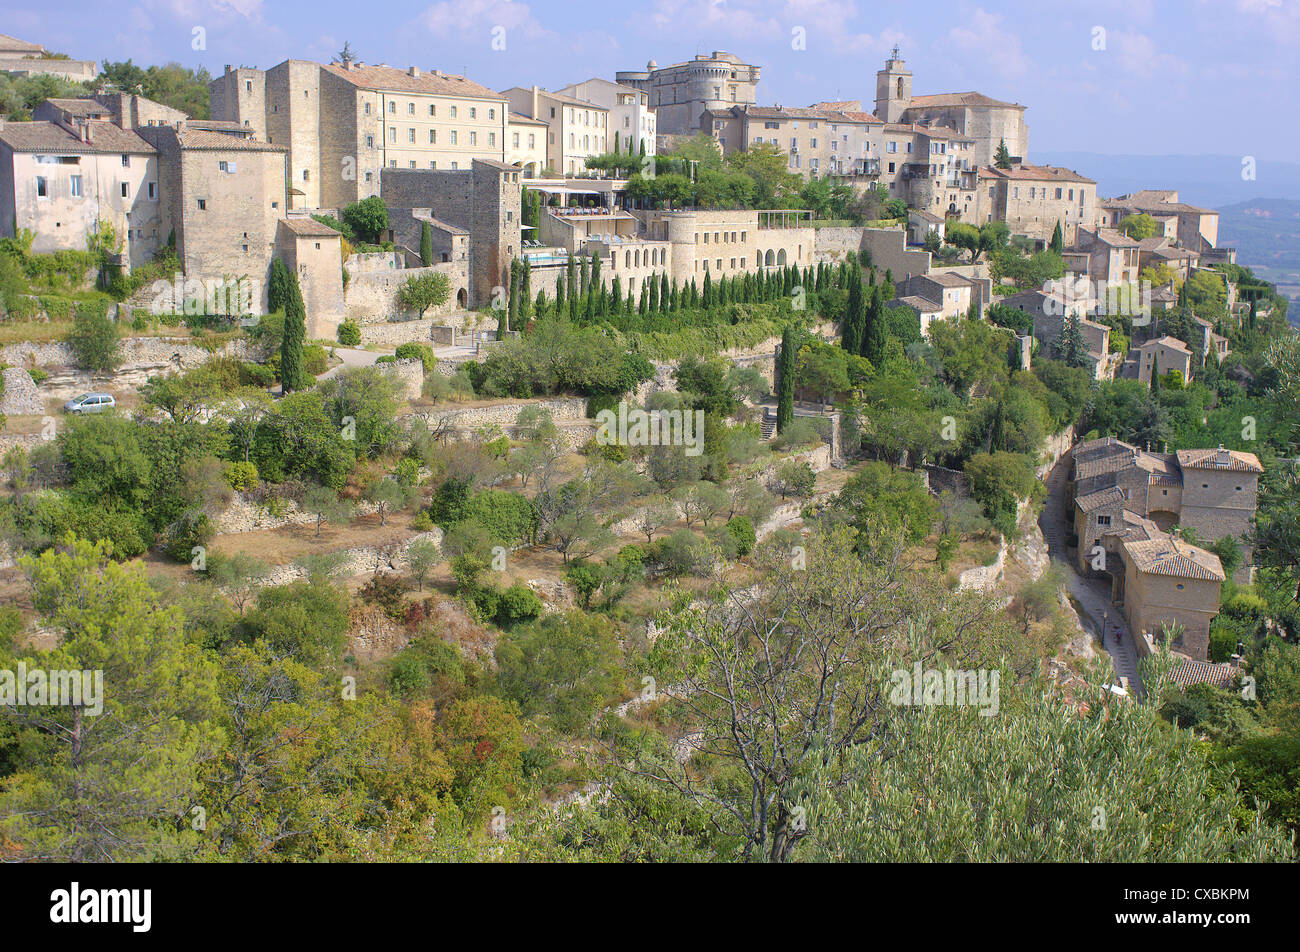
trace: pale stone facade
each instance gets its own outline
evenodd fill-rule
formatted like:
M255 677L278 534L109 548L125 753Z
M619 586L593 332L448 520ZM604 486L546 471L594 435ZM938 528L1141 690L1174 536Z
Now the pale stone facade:
M300 207L339 207L380 193L382 170L468 170L473 159L503 160L506 154L507 106L502 96L462 76L410 67L406 70L355 63L322 64L290 60L268 71L229 67L209 85L212 118L241 123L265 135L268 143L288 145L294 186Z
M154 146L137 134L102 118L65 121L0 122L0 236L13 237L15 228L34 232L33 251L40 253L68 250L84 251L99 222L110 223L117 238L123 263L127 268L150 260L168 236L161 214L158 153Z
M609 120L607 142L610 151L629 152L651 156L656 152L657 125L655 111L649 104L649 94L645 91L598 78L562 87L558 92L584 102L589 102L609 110Z
M8 72L15 78L42 75L56 76L76 82L85 82L93 79L99 74L96 61L83 61L53 57L43 46L0 33L0 72Z
M505 161L510 164L519 166L524 178L536 178L547 170L547 145L548 125L543 121L531 118L511 111L507 117L507 143Z
M1013 234L1025 236L1045 242L1050 241L1059 222L1066 245L1072 243L1080 226L1091 226L1096 218L1096 183L1074 171L1063 168L1020 164L1004 170L989 165L978 172L977 224L993 221L1004 222Z
M586 158L610 152L611 132L609 127L610 109L565 94L549 92L533 85L529 88L516 87L503 91L502 96L508 101L510 110L526 117L543 121L547 124L546 147L547 166L565 176L591 175L586 166Z
M697 54L692 60L663 67L651 60L644 71L621 71L616 73L615 80L618 84L642 90L648 94L650 107L655 111L658 134L691 134L700 131L700 118L706 110L724 110L736 105L757 103L756 88L762 72L759 67L742 63L738 57L723 51L714 51L710 54Z
M875 115L889 124L916 123L948 127L972 140L972 168L992 163L999 144L1004 141L1013 160L1024 160L1028 155L1028 129L1024 119L1025 107L1016 103L1001 102L976 92L913 96L911 75L896 48L883 69L877 73Z
M1194 252L1204 252L1217 246L1219 212L1180 202L1177 190L1143 190L1138 192L1103 201L1098 209L1098 224L1115 226L1127 216L1145 213L1156 219L1163 227L1163 234L1170 239L1176 239L1180 246Z

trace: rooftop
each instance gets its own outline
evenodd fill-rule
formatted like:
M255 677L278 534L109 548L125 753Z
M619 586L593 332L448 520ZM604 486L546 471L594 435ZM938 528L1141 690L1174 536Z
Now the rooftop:
M1193 469L1216 470L1262 474L1263 469L1256 455L1248 452L1227 450L1222 447L1215 449L1203 449L1181 450L1176 453L1180 467Z
M322 64L321 69L334 75L359 88L375 90L482 99L501 101L502 95L463 76L445 73L439 70L427 71L415 69L403 70L385 66L376 66L353 63L346 67L339 63Z
M934 107L957 106L995 107L1012 108L1024 110L1025 106L1015 103L1000 101L978 92L970 91L966 92L913 96L908 107Z
M1163 576L1222 582L1227 580L1220 559L1212 553L1171 537L1125 542L1124 547L1133 563L1140 571Z
M1034 165L1022 163L1007 169L1000 169L995 166L986 166L980 170L983 176L1015 180L1061 182L1074 182L1095 185L1095 181L1086 177L1075 171L1059 167Z
M156 149L133 131L124 130L108 120L88 120L91 128L91 141L87 142L57 123L45 121L15 122L5 123L0 127L0 141L16 152L33 153L78 154L101 153L155 154Z

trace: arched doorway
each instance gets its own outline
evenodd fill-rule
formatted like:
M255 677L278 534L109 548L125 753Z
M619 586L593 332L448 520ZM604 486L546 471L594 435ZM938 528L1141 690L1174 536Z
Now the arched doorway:
M456 299L458 307L463 309L467 307L467 292L465 288L462 288L457 291Z

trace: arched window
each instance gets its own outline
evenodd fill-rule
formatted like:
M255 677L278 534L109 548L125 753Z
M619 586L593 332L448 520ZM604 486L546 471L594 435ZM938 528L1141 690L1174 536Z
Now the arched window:
M765 254L764 263L765 266L772 266L774 263L774 255L772 250L768 249Z
M631 267L632 257L632 253L629 249L629 251L625 251L625 267Z
M904 98L904 80L900 77L897 81L897 98Z
M776 262L778 266L784 266L787 262L786 253L785 249L780 249L777 254L777 258Z

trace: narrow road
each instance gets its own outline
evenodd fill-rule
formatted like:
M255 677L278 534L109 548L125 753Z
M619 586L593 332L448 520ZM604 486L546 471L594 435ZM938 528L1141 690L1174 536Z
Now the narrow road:
M317 380L329 379L345 369L374 365L378 357L383 356L381 352L375 352L359 349L340 347L335 347L333 353L341 359L342 363L327 370L318 376Z
M1039 524L1048 547L1050 557L1064 565L1068 587L1095 633L1102 632L1102 645L1110 655L1117 677L1126 680L1135 696L1140 698L1143 692L1132 635L1122 610L1110 601L1111 586L1107 576L1086 578L1077 571L1067 548L1067 540L1071 530L1067 522L1065 505L1071 454L1066 453L1047 475L1048 498L1040 516Z

